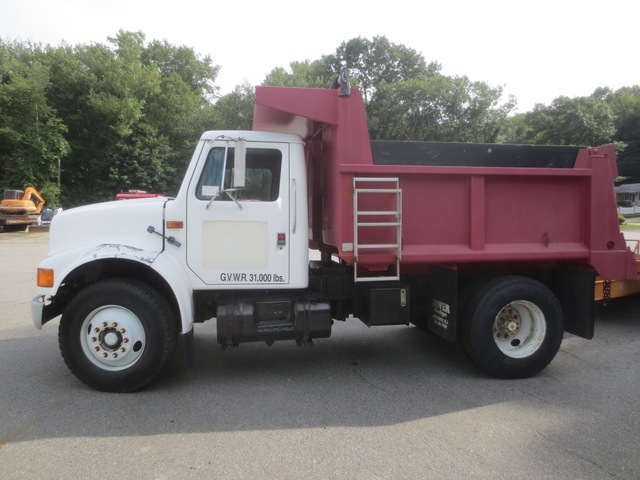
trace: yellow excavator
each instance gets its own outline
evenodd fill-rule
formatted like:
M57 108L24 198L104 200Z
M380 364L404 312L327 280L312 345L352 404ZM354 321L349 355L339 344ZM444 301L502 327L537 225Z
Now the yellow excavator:
M6 230L21 230L26 229L29 225L38 223L45 201L37 190L32 187L28 187L24 190L4 190L3 199L0 204L0 225Z

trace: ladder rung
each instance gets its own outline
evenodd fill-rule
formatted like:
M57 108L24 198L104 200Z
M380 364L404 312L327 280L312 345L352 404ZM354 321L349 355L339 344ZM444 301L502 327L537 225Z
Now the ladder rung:
M355 213L358 215L399 215L400 212L396 211L360 211Z
M393 248L399 248L399 244L359 244L357 249L374 249Z
M356 189L355 191L358 193L400 193L400 189L377 188L376 188L372 189Z
M367 177L354 177L354 181L357 182L392 182L396 183L398 182L398 178L392 177L394 178L387 178Z
M402 224L399 222L358 222L356 225L359 227L376 227L394 226L399 226Z
M357 281L362 282L384 281L391 281L398 280L401 278L398 276L375 276L373 277L357 277Z

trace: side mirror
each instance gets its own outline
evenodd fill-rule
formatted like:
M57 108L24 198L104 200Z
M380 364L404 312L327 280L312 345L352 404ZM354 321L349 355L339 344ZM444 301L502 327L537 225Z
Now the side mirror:
M233 184L232 186L236 188L243 187L245 186L246 169L246 140L242 139L238 139L235 144L234 165L232 182Z

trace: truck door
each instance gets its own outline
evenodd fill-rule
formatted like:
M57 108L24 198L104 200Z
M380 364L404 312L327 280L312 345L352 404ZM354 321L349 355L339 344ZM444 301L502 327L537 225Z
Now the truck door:
M287 285L290 279L289 256L290 223L289 194L289 144L251 142L246 144L246 157L239 152L236 166L236 146L232 140L216 140L208 142L199 161L204 163L202 169L193 177L187 215L187 262L189 267L205 284L226 287L262 288L266 286ZM233 180L235 167L244 172L244 181ZM245 157L245 167L241 166L241 158ZM245 184L235 188L234 183Z

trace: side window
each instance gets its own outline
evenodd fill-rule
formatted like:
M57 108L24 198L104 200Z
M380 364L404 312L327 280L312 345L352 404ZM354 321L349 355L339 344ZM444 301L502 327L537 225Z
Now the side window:
M280 151L275 149L247 148L245 187L238 188L232 193L238 201L260 201L269 202L276 201L279 197L280 179L282 160L282 155ZM217 201L230 201L230 196L218 192L232 188L231 183L234 164L234 148L213 147L209 152L200 178L197 185L196 195L199 200L211 200L214 196ZM227 158L225 163L225 149L227 153Z
M208 200L217 195L221 187L223 177L225 156L225 148L221 147L214 147L209 152L201 175L197 185L196 195L198 199L204 200ZM233 149L228 149L231 158L233 155Z

